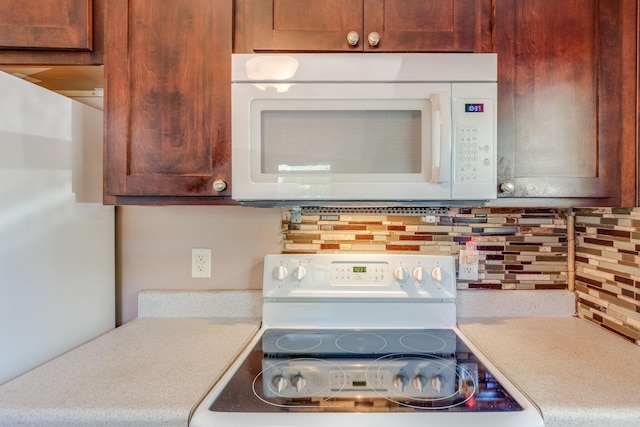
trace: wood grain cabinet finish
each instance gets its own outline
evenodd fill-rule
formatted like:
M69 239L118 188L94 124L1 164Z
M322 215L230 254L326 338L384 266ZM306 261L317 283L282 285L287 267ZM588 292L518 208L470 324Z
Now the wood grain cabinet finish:
M232 1L226 0L109 0L106 6L105 36L105 202L121 204L134 203L211 203L216 197L230 196L230 64L232 44ZM213 188L216 181L227 184L226 189Z
M636 193L635 170L635 144L637 132L637 23L637 1L631 0L496 0L496 43L499 66L499 167L499 181L512 183L515 191L502 197L591 198L589 204L634 206Z
M499 193L504 202L528 204L531 199L541 203L634 206L637 202L636 158L637 121L638 13L636 0L457 0L430 1L356 0L317 2L304 2L296 0L237 0L241 12L236 17L236 52L266 51L387 51L498 52L499 129L498 140L498 181L514 191ZM381 42L374 49L367 44L366 33L377 30ZM356 46L348 45L346 33L361 28L360 39Z
M103 0L0 0L0 63L9 64L101 64L102 58Z
M636 170L637 104L637 4L635 0L500 0L395 1L355 0L308 2L288 0L235 0L235 31L232 27L232 1L202 0L109 0L106 7L106 113L105 200L112 203L214 203L230 199L230 186L219 192L212 188L214 180L230 183L230 60L232 31L236 52L369 50L360 37L360 47L345 47L347 33L355 26L369 32L368 20L383 19L379 51L469 51L498 53L499 128L498 133L499 183L513 183L513 192L500 194L504 202L542 199L551 205L561 198L575 204L634 206L637 194Z
M478 52L488 48L491 38L491 0L345 0L304 1L296 0L243 0L248 2L245 10L253 24L250 44L245 47L249 51L354 51L377 52ZM373 46L369 41L369 36L379 35L379 42ZM357 42L348 43L348 33L353 37L357 36Z

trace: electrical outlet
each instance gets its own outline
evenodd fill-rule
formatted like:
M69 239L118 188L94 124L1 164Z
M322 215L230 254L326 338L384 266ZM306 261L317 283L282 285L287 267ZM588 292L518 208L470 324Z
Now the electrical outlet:
M479 257L477 251L472 251L462 249L464 250L460 250L459 259L459 263L458 280L478 280Z
M191 274L192 278L211 278L211 249L207 248L193 248L192 251Z

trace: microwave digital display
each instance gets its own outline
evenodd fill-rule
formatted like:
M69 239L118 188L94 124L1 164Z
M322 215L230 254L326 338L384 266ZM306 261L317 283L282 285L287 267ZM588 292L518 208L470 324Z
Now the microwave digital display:
M482 103L467 103L469 104L465 104L465 112L470 113L480 113L484 112L484 104Z

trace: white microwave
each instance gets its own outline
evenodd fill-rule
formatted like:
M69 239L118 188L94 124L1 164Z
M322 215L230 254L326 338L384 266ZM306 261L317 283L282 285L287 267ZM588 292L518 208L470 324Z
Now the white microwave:
M497 119L497 59L495 54L235 54L232 59L232 197L242 203L267 202L284 205L307 204L327 204L331 202L409 202L458 200L471 201L494 199L497 194L496 147Z

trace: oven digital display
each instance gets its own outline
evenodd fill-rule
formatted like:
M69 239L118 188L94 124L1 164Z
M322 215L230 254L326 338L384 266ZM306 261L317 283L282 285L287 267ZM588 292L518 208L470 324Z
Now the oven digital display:
M482 103L465 103L465 112L468 113L480 113L484 112L484 104Z
M346 262L332 262L330 274L330 286L389 286L391 275L388 262L348 261Z

